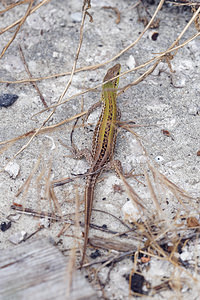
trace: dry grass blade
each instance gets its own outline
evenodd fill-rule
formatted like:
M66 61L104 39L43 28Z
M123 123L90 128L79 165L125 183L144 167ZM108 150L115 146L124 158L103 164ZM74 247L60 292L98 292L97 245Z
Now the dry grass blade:
M107 64L115 60L130 49L136 45L143 36L148 29L151 25L155 18L157 14L162 7L164 2L164 0L161 0L156 10L151 19L143 31L137 39L132 43L112 58L103 63L98 64L93 66L86 67L75 70L74 69L74 73L82 71L90 70L94 70ZM62 76L65 75L69 75L72 73L70 72L65 72L67 73L63 73ZM29 82L30 81L28 78L27 80L18 82L19 83L25 82ZM45 77L45 79L50 78L52 78L52 75L51 77ZM58 75L53 75L53 77L55 77L59 75L57 74ZM44 78L40 78L36 80L40 80ZM81 29L82 27L83 23L82 25L81 23ZM88 9L87 7L86 11L87 13L87 9ZM4 32L0 32L0 34L2 33ZM0 82L4 82L2 81L0 81ZM17 83L16 80L15 83ZM81 42L81 39L80 40Z
M165 56L173 51L177 51L177 50L182 48L195 39L200 35L200 32L199 32L193 36L177 46L175 46L163 52L142 64L132 69L125 72L123 72L118 76L116 77L121 77L127 74L145 67L151 63L159 59L159 61L163 59ZM60 77L64 76L69 75L72 73L70 72L63 72L65 73L60 73L48 76L29 79L25 79L13 81L5 80L0 80L0 83L17 84L30 82L34 82L48 79ZM88 92L93 91L98 88L102 86L102 84L99 84L99 85L76 94L70 97L66 100L64 101L60 104L56 104L49 107L49 108L53 108L63 104L76 97L84 94ZM76 69L74 73L74 74L82 71L93 70L94 70L102 66L103 65L96 65L92 66L86 67ZM143 75L142 75L136 80L139 82L143 80ZM150 69L145 72L150 72L151 74L152 70L150 67ZM44 109L40 113L45 111L48 109ZM155 68L156 66L155 65L151 68ZM135 82L131 85L135 85L136 83ZM148 75L146 73L145 77Z
M88 16L88 10L90 6L90 1L88 0L89 1L84 1L83 10L82 20L80 28L80 32L79 43L76 53L74 63L72 69L70 78L62 94L59 98L58 101L58 105L60 104L67 91L70 86L71 85L73 76L76 69L76 67L80 51L83 39L83 29L86 16L87 14ZM48 116L42 123L40 127L36 129L36 130L27 143L23 146L21 148L9 161L8 163L12 161L15 158L29 146L34 138L38 133L51 118L53 115L56 109L56 106L51 113Z
M122 88L120 92L119 91L119 95L123 93L131 87L135 85L136 85L141 82L149 75L153 72L159 63L159 61L156 62L156 63L145 72L140 76L133 82L129 84Z
M151 182L149 177L146 171L144 171L145 176L149 190L152 197L152 199L156 209L157 209L157 213L161 216L162 211L157 198L156 193Z
M55 194L54 189L50 187L49 190L49 195L50 197L53 201L55 209L55 212L56 210L61 217L62 215L62 220L63 218L62 214L62 210L61 208L58 200ZM49 188L49 185L48 186Z
M125 130L130 132L138 141L142 140L145 141L145 139L144 138L140 136L130 128L133 127L128 124L123 124L122 122L122 125L119 121L119 124L120 128L126 129ZM141 141L140 144L141 146ZM137 125L136 126L137 128Z
M66 290L66 299L70 299L71 289L72 287L73 273L75 269L76 259L76 242L77 244L75 237L78 236L79 231L80 233L79 220L79 214L80 202L77 185L75 188L76 194L76 204L75 223L75 235L72 249L71 249L69 257L69 262L67 267L68 279L68 284Z
M110 213L102 210L96 209L92 209L95 211L103 213L108 215L112 217L118 221L119 222L125 227L129 230L131 230L131 227L129 226L123 221L121 219Z
M115 169L120 178L123 182L128 194L133 202L133 204L137 206L138 210L145 209L146 209L142 203L142 199L140 197L134 190L130 185L125 178L121 173L118 167L115 164Z
M11 144L19 140L33 135L37 132L37 134L39 134L47 132L65 124L74 120L86 114L87 112L88 111L84 111L72 117L62 121L54 125L44 127L39 130L38 130L39 128L34 129L26 133L15 138L10 139L5 141L0 142L0 145Z
M27 62L26 62L24 54L22 49L20 45L19 46L19 50L22 58L23 64L24 62L25 69L27 73L29 76L29 78L32 78L32 74L30 72ZM34 87L39 95L40 98L44 106L44 107L48 108L48 106L44 98L37 85L35 82L32 82L33 87Z
M0 14L2 14L8 11L13 8L22 4L28 3L30 0L22 0L24 1L20 1L16 3L13 3L9 5L3 10L0 11Z
M30 2L27 10L24 16L21 20L13 36L7 44L2 51L0 55L0 59L2 58L8 48L14 40L16 37L21 27L24 23L29 15L31 11L31 10L34 0L30 0L29 2Z
M8 26L0 31L0 35L7 31L11 29L22 22L23 18L20 18L20 19L16 21L12 24ZM44 0L42 1L32 9L31 9L29 14L31 15L33 13L43 5L46 4L52 0ZM29 2L30 2L30 0L26 1Z
M55 194L54 190L52 186L51 178L52 162L52 158L50 162L49 162L47 178L46 176L45 180L46 182L45 186L45 190L44 197L50 201L52 199L54 207L54 211L60 215L63 220L62 208L61 210L61 208L58 200Z
M120 23L120 12L118 8L116 7L108 6L104 6L101 8L105 9L109 9L113 10L116 14L117 17L115 23L118 24Z
M74 225L74 221L63 219L63 217L53 214L55 213L50 213L43 211L36 211L30 208L23 207L22 205L15 203L9 207L19 213L36 217L41 218L46 218L46 216L49 220L58 222L62 222L62 223Z
M15 141L12 140L11 142L11 140L6 143L2 143L2 144L0 142L0 145L5 145L6 146L2 146L0 149L0 154L2 154L12 146Z
M24 197L27 193L32 179L40 164L41 158L40 156L37 161L32 170L32 171L24 183L21 187L16 194L16 198L17 197L21 194L24 189L25 189L24 193Z
M123 72L118 76L115 77L115 78L124 76L125 75L132 72L145 67L151 63L155 61L156 61L152 67L151 67L140 76L134 81L126 86L121 88L119 94L118 92L118 96L133 86L141 82L142 81L149 75L153 72L159 63L166 55L171 53L173 51L177 51L177 50L182 48L188 44L188 43L197 38L200 34L200 32L199 32L181 44L177 46L170 46L166 51L161 53L153 58L149 60L145 63L132 69L125 72ZM60 103L50 106L48 108L44 109L34 115L36 115L42 113L49 109L55 108L68 102L73 99L77 97L85 94L91 91L93 91L97 89L103 85L101 84L98 85L92 88L87 89L68 98ZM185 28L176 40L178 41L183 32L185 32ZM190 21L194 21L194 15ZM18 83L16 82L8 82L11 83ZM4 82L5 81L0 81L0 82ZM30 80L25 81L26 82ZM7 80L6 83L8 83Z
M126 242L121 242L113 239L104 238L96 236L93 236L95 237L89 239L89 244L96 248L101 248L109 250L113 250L121 252L133 251L134 253L137 249L137 248L134 244Z
M154 177L155 182L156 182L158 178L162 184L163 183L168 189L172 191L172 193L178 193L181 197L189 199L193 199L193 197L192 197L185 191L169 180L166 176L161 173L156 169L149 163L148 164L150 169Z

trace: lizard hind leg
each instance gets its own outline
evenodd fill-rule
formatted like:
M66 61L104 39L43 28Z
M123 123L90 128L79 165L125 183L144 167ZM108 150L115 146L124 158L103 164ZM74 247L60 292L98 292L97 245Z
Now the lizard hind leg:
M71 154L69 157L68 155L65 157L68 157L76 159L80 159L85 158L87 162L91 165L93 161L92 155L90 150L86 148L79 150L77 146L73 143L72 147L65 144L59 139L60 144L69 150L70 150Z
M120 177L119 173L124 175L124 174L121 162L120 160L113 160L109 161L104 167L104 170L115 170L116 173L118 177ZM125 176L126 178L126 173Z
M86 160L89 164L90 165L92 164L93 160L92 154L91 153L89 149L87 148L82 149L80 150L76 147L77 148L72 147L70 150L72 154L72 158L76 159L80 159L85 158Z
M123 170L123 168L120 160L113 160L109 162L108 162L104 168L106 170L112 169L113 170L116 172L117 177L121 177L119 176L121 175L126 178L132 177L136 177L133 174L134 168L132 168L129 172L125 173Z

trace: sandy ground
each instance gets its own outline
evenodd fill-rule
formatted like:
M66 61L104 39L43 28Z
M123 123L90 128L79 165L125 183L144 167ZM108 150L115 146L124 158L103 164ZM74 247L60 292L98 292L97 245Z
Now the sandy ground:
M199 213L198 200L200 188L200 157L196 155L200 147L199 137L200 127L199 117L200 113L199 95L200 91L199 69L200 65L200 41L198 37L180 49L171 62L172 73L164 59L158 66L145 80L127 90L118 97L118 105L121 111L123 121L134 121L137 126L133 129L139 136L146 151L147 157L134 135L121 129L117 140L115 158L121 160L124 170L129 172L133 167L135 174L147 173L153 183L161 209L167 232L173 232L174 218L181 215L183 219L177 218L177 224L185 224L188 217L193 216L199 222ZM79 41L82 1L63 1L57 0L44 5L29 17L1 60L0 75L1 81L12 81L28 78L19 50L19 44L23 50L27 64L34 78L43 77L71 71ZM13 179L6 171L0 172L0 181L1 193L0 210L2 222L13 212L9 206L14 202L37 211L53 212L53 205L50 201L46 186L49 179L53 180L86 172L89 166L85 160L75 160L70 157L70 151L61 144L70 145L70 133L74 122L69 122L53 130L37 135L26 149L13 160L20 168L19 174ZM177 269L169 260L152 257L148 263L137 262L137 267L129 257L115 264L113 268L102 268L98 274L100 281L105 282L110 269L109 279L104 288L104 295L91 274L89 279L95 287L100 298L117 299L128 299L129 287L126 277L134 270L141 272L145 278L145 283L141 291L152 296L156 299L197 299L200 291L198 280L200 244L196 238L183 245L182 253L175 252L177 259L181 258L186 263ZM144 25L138 21L138 13L133 1L100 1L94 0L89 11L93 18L93 22L86 16L82 46L77 64L77 68L99 64L109 60L136 40L144 29ZM143 64L158 53L165 51L175 40L192 16L191 12L165 7L157 14L160 21L159 28L148 30L139 42L111 63L97 69L80 72L74 75L72 83L64 99L100 84L107 70L116 63L121 63L122 72ZM15 94L19 97L13 106L0 108L0 141L9 140L40 126L49 114L47 111L33 116L44 108L41 99L32 85L28 82L15 84L0 83L0 94ZM103 173L102 179L96 187L94 208L104 210L124 220L122 208L131 197L125 192L114 192L114 185L125 191L125 187L113 171ZM46 126L56 124L85 110L100 99L101 87L81 96L77 96L58 107ZM54 189L59 203L59 208L63 215L75 212L76 190L81 201L81 211L84 207L83 200L85 179L83 178ZM36 217L21 215L16 215L11 227L6 231L0 233L0 248L15 247L9 240L16 232L25 231L29 234L33 233L42 221ZM37 84L48 106L55 104L67 85L69 76L54 76L50 79L40 80ZM58 247L68 255L73 242L74 229L72 226L58 238L62 225L58 221L37 232L37 236L44 235L53 237L59 243ZM140 221L151 221L157 210L144 177L136 177L143 182L145 186L130 178L129 183L139 195L147 209ZM92 135L100 110L96 110L89 118L87 127L76 128L74 139L79 148L91 147ZM184 198L184 207L170 191L168 186L159 185L149 168L148 162L179 187L185 190L192 198ZM1 170L11 159L31 137L1 146ZM125 230L123 225L111 216L94 211L91 222L100 226L106 224L110 230L121 232ZM0 28L5 27L24 15L27 5L21 5L0 16ZM120 78L120 89L138 78L147 68L128 73ZM0 36L1 51L14 33L14 28ZM193 23L181 39L180 44L197 33ZM120 23L116 24L116 15L113 10L103 9L102 6L117 6L121 15ZM16 193L36 168L29 184L25 186L23 193L16 197ZM91 229L90 236L101 234L102 237L112 238L112 234L107 234ZM168 281L163 290L152 291L149 287L154 287ZM153 14L157 5L148 6L148 11ZM142 240L132 243L137 247L143 247ZM82 237L80 229L78 243L81 248ZM152 40L153 32L159 32L156 40ZM80 258L80 253L77 249L77 263ZM148 295L143 295L140 299L147 299ZM73 213L69 220L74 220ZM80 213L82 222L84 214ZM108 253L100 250L102 255ZM5 7L0 3L1 10ZM95 251L90 249L87 254ZM182 230L182 236L187 233ZM137 232L138 236L143 233Z

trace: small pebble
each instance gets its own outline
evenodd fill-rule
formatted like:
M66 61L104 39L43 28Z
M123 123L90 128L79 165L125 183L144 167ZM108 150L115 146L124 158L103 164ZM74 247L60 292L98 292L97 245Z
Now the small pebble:
M132 205L134 204L130 201L129 201L125 203L122 208L122 212L124 221L127 221L131 223L136 221L140 219L142 216L142 211L139 211L136 205Z
M52 144L51 151L56 149L56 146L53 138L49 136L46 135L44 136L51 140Z
M77 22L81 22L82 16L81 12L74 12L76 13L72 13L71 16L72 21Z
M60 23L60 27L66 27L66 23L67 22L63 21Z
M182 287L181 292L184 293L189 290L188 285L187 287L186 285Z
M23 241L26 237L27 236L27 232L23 231L19 231L21 232L17 232L10 236L9 239L10 242L16 245Z
M6 222L2 222L1 225L1 231L5 232L7 230L11 227L11 221L4 221Z
M53 53L53 58L58 58L59 57L59 53L55 51Z
M21 216L20 214L10 214L7 218L11 221L15 222L19 220Z
M188 252L189 251L185 251L181 253L180 256L181 260L183 261L187 261L192 259L192 253Z
M10 176L11 178L15 179L18 175L20 170L20 166L15 162L11 162L13 161L10 162L6 165L5 170Z
M188 109L188 114L191 115L195 115L193 116L197 115L198 109L196 105L191 105Z
M172 81L174 86L180 88L182 88L186 86L186 78L183 74L179 73L180 74L176 74L176 76L173 76L172 74Z
M0 94L0 107L8 107L12 105L18 98L18 96L14 94Z
M136 64L135 59L133 56L134 55L130 55L127 61L126 60L126 65L127 65L129 69L131 69L135 68Z

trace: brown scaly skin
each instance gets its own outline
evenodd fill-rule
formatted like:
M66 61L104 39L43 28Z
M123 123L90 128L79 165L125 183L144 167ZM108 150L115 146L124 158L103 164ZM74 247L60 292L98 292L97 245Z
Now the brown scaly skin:
M117 108L116 101L119 78L114 78L120 74L121 64L117 64L109 69L104 77L102 91L101 101L97 103L90 108L86 117L96 108L102 104L103 104L103 108L97 124L94 131L92 147L92 154L88 149L78 150L73 141L72 137L75 126L78 120L75 123L71 133L71 139L72 151L75 158L80 158L85 157L90 164L90 168L86 175L87 175L87 179L86 183L84 199L85 201L85 233L84 240L83 253L81 263L81 268L83 264L85 257L88 240L89 228L91 216L94 194L94 190L97 179L100 175L105 169L113 168L116 163L121 170L121 166L119 161L113 161L113 156L115 145L117 133L117 122L120 118L120 113Z
M117 90L119 81L119 77L104 84L102 90L102 96L101 100L103 104L103 108L98 122L95 129L93 138L92 155L92 164L88 172L87 180L86 184L85 193L84 200L85 198L85 234L84 239L83 254L81 262L81 268L83 264L85 257L88 240L89 228L90 221L94 196L94 189L97 179L105 168L108 167L109 162L112 162L113 156L117 134L116 123L120 118L120 114L117 108L116 102ZM109 70L104 78L103 83L111 79L116 76L120 74L121 64L117 64Z

